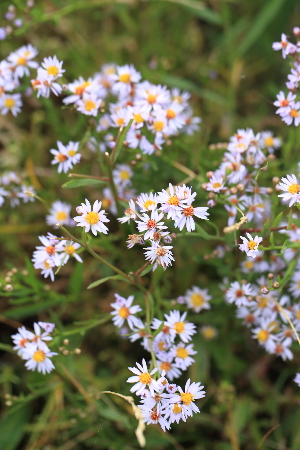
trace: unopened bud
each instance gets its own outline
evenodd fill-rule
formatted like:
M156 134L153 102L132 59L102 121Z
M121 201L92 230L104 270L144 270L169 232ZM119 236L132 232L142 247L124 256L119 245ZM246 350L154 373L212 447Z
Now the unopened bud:
M239 191L243 191L244 189L244 185L241 183L240 183L236 186Z
M131 163L132 166L136 166L137 162L134 160L132 160Z
M275 160L276 158L277 157L273 154L269 154L268 156L268 160L271 162Z
M14 275L15 274L18 272L18 269L16 268L12 268L11 271Z
M236 187L232 187L231 189L230 187L230 193L234 195L238 192L237 191Z
M272 180L273 184L278 184L280 180L279 177L273 177Z
M7 406L11 406L12 405L12 401L8 400L5 402L6 407Z
M141 160L142 159L142 155L140 154L136 154L135 156L136 160Z
M11 281L11 277L10 276L6 276L4 280L6 283L10 283Z
M171 235L172 239L176 239L177 238L177 234L175 233L171 233Z
M13 272L12 271L8 271L10 272L7 272L7 277L12 277L13 276Z
M203 183L202 185L202 189L205 190L207 189L207 183Z
M63 342L63 344L67 346L68 344L69 346L69 339L64 339Z
M26 270L22 270L22 275L24 276L28 276L28 271L25 269Z
M208 200L207 204L209 207L213 207L217 204L216 203L213 199L209 199L211 200Z
M274 289L278 289L280 287L280 283L278 281L274 281L274 283L272 285Z
M81 354L81 349L79 348L75 348L74 350L74 354L78 355Z
M107 157L109 157L109 153L107 152L106 152L103 154Z
M274 279L274 274L273 273L269 273L267 276L268 279L270 280Z
M78 215L82 215L83 213L80 206L77 206L76 209L76 211Z
M215 193L213 192L209 192L208 197L210 198L208 199L213 199L215 197Z
M65 349L62 351L62 352L64 356L68 356L69 354L69 350Z
M205 254L207 255L204 255L204 260L208 260L209 259L209 255Z
M273 193L273 189L271 187L267 187L266 191L268 195L271 195Z
M13 286L11 284L7 284L5 287L5 289L8 293L9 292L13 291Z
M295 36L296 37L300 37L300 28L298 27L294 27L293 29L293 33Z
M261 288L261 294L266 295L270 292L269 291L268 287L265 286Z
M63 352L64 348L65 347L59 347L59 351L62 352Z
M206 174L207 178L210 178L208 179L213 178L211 177L215 174L211 171L208 171Z

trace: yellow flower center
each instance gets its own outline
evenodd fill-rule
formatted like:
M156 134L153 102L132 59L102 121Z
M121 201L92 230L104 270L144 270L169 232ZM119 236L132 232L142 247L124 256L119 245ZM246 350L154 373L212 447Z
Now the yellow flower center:
M300 189L300 185L296 184L297 183L292 183L288 188L288 192L292 194L296 194L298 193Z
M67 156L61 153L58 153L55 157L55 159L59 162L63 162L67 160L68 159Z
M147 98L148 103L153 104L156 102L157 96L158 95L150 94L149 94Z
M37 350L33 355L34 362L35 361L39 363L43 362L46 358L45 353L41 350Z
M86 111L90 112L90 111L96 107L96 103L91 100L86 100L85 103L85 107Z
M239 148L239 151L244 152L247 148L247 147L244 143L240 143L236 146Z
M124 122L124 118L117 118L116 122L119 127L120 125L120 127L124 125L125 121Z
M176 403L173 408L172 410L174 414L177 414L181 412L182 411L182 407L177 403Z
M160 369L161 371L164 370L167 372L171 369L171 364L168 362L162 362L160 365Z
M222 185L221 183L217 182L212 185L214 189L220 188Z
M6 100L5 98L4 105L4 106L10 109L12 109L13 108L15 104L15 100L12 98L7 98Z
M106 198L105 197L102 201L102 206L105 210L106 209L111 205L111 200L110 200Z
M265 140L265 145L268 147L270 147L274 145L274 138L272 137L267 137Z
M86 222L92 225L96 224L98 223L100 219L99 218L99 214L94 212L89 212L86 216L85 218Z
M152 380L152 378L150 374L148 373L141 373L143 374L139 375L139 381L144 384L150 384Z
M254 241L253 240L248 242L248 247L250 250L254 250L256 249L258 244Z
M17 61L18 66L19 65L23 65L22 66L26 65L27 61L25 58L21 57L19 57Z
M120 81L127 84L130 83L131 79L131 77L129 73L126 73L119 76L119 81Z
M68 155L72 157L73 156L77 153L76 152L75 150L69 150L68 153Z
M126 180L130 178L130 176L129 172L125 170L121 170L119 174L119 175L122 180Z
M300 319L300 310L297 310L296 313L296 318L299 319Z
M69 245L66 250L69 255L72 255L75 251L76 250L74 246L70 245Z
M186 405L189 405L193 400L194 396L188 392L189 393L182 393L180 394L182 402Z
M178 198L177 195L172 195L174 196L170 196L168 199L168 204L171 205L178 206L179 204L180 203Z
M142 117L140 113L136 113L138 114L134 114L133 117L135 122L138 123L143 123L144 119Z
M163 341L161 341L158 343L158 347L160 351L164 351L165 349L165 342Z
M291 109L290 113L288 114L292 117L295 118L299 116L299 111L295 110L296 109Z
M127 319L130 314L130 312L128 308L124 306L125 307L121 307L118 312L119 316L123 318L123 319Z
M167 108L166 114L166 118L168 119L172 119L176 117L176 112L174 110L168 109Z
M177 334L179 334L183 332L185 328L185 323L183 322L178 322L174 324L174 328Z
M53 76L57 76L59 74L59 70L58 67L54 66L50 66L46 69L48 74Z
M212 327L206 326L208 327L205 327L202 331L202 333L205 339L208 340L213 339L215 337L216 333L214 328Z
M155 131L160 132L161 132L164 127L164 122L162 121L158 121L154 122L153 126L155 130Z
M204 300L203 296L198 293L195 293L191 295L191 301L193 305L197 307L198 306L202 306L204 304Z
M257 335L258 340L262 342L265 342L269 337L269 332L266 330L260 330Z
M176 356L180 358L184 359L188 357L188 351L184 348L178 347L180 348L177 348L176 352Z
M63 211L59 211L56 215L56 219L60 222L61 221L63 221L67 219L67 213Z
M90 86L91 83L87 81L83 83L75 88L75 94L78 95L82 95L84 92L86 88L86 87Z
M184 103L183 102L183 100L181 96L174 96L173 98L174 102L175 100L180 104Z
M144 208L148 210L150 206L155 205L156 205L156 202L149 199L143 204Z
M262 298L258 303L258 307L260 308L264 308L268 306L268 300L265 296L265 298Z
M51 267L48 261L46 259L43 263L43 264L45 268L46 269L50 269Z
M245 267L246 269L250 269L253 268L254 264L252 261L246 261L245 263Z

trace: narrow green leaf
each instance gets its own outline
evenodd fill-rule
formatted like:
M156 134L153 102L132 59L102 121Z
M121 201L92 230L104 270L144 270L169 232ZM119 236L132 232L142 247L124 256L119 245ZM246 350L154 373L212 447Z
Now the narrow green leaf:
M162 321L162 322L158 328L153 334L153 338L155 338L162 330L164 326L164 321Z
M120 275L116 275L112 276L109 276L98 280L90 284L87 288L87 289L91 289L100 285L109 280L119 280L123 281L128 282L128 280Z
M277 292L281 292L285 285L290 279L293 275L295 267L297 263L297 258L293 259L295 260L290 261L290 262L284 276L281 281L280 283L280 287Z
M141 277L145 275L151 271L153 267L153 265L150 265L148 266L142 271L140 275Z
M291 230L293 222L293 213L292 209L291 209L288 216L288 225L287 230Z
M274 228L278 227L279 224L282 220L283 212L280 212L277 216L272 223L271 227Z
M270 224L271 223L270 218L268 218L264 225L262 230L261 233L263 237L269 232Z
M210 240L210 236L200 225L196 223L196 229L199 235L205 239L208 240Z
M113 164L115 164L123 146L123 143L126 137L126 135L130 128L133 122L133 119L131 119L128 124L123 130L119 138L119 140L117 144L117 149L116 147L115 154Z
M271 232L270 237L270 244L273 246L275 246L274 238L274 234L275 233Z
M81 178L79 179L74 179L67 182L62 185L63 188L75 188L83 186L91 186L101 184L107 183L106 182L102 180L98 180L90 178Z

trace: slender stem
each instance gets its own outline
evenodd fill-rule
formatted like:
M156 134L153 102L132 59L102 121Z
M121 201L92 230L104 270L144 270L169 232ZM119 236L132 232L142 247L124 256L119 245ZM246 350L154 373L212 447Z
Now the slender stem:
M72 240L78 243L83 247L93 256L98 260L110 268L115 272L126 278L130 283L135 284L133 279L129 277L129 276L119 269L113 265L111 264L99 255L92 250L87 243L85 243L71 235L67 229L59 224L57 224L71 239Z
M149 335L151 336L150 321L150 311L149 298L149 294L150 293L146 292L145 296L146 316L146 328ZM157 362L153 348L152 341L150 337L148 340L151 357L154 368L158 368Z
M116 151L117 150L121 135L123 131L123 127L121 127L118 132L117 138L113 149L110 158L110 164L113 165L114 163L114 162Z
M145 268L146 270L146 266L147 268L151 263L152 262L148 261L136 272L135 271L135 276L139 276L143 271Z
M92 176L81 174L80 174L71 173L67 176L72 177L87 178L94 179L98 180L105 181L109 182L110 180L109 178L105 177L100 177Z
M110 165L109 155L110 154L106 153L104 155L105 160L108 170L110 182L110 184L112 192L116 205L119 217L123 214L122 213L119 203L118 194L113 178L112 169L111 163Z
M252 232L261 232L262 230L262 228L252 228L246 229L248 228L240 230L240 231L244 233L247 232L251 233ZM280 227L274 227L269 228L269 231L273 232L275 231L286 230L287 228L287 226L282 226Z
M268 247L260 246L257 248L260 250L278 250L282 249L282 246L272 246Z

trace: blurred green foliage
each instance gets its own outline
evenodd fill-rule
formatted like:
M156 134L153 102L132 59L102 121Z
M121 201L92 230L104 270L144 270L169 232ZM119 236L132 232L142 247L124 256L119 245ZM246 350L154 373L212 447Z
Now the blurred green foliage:
M24 12L24 25L0 45L1 59L22 45L30 43L38 48L40 58L55 54L64 61L67 80L91 76L103 63L133 64L149 81L188 90L193 94L192 103L195 113L203 118L201 131L193 136L181 138L164 149L161 158L147 158L137 161L133 182L138 192L164 189L169 182L182 182L187 176L172 164L177 161L195 172L194 189L199 190L207 170L214 170L220 162L222 154L208 150L208 144L226 140L237 128L272 129L284 139L282 158L274 163L268 176L274 176L299 161L293 158L300 146L300 132L288 129L274 113L272 102L284 83L286 68L271 47L272 42L279 39L281 32L291 33L292 27L300 24L300 3L296 0L267 0L263 2L250 0L160 0L155 1L113 0L37 0L30 13L26 13L23 0L8 2L2 0L0 8L1 17L11 2ZM0 365L1 400L3 409L0 427L0 448L4 450L107 450L139 449L134 431L137 424L130 405L120 398L98 393L106 389L128 395L128 368L145 356L139 345L120 338L111 322L109 314L114 291L126 296L134 293L129 285L116 279L110 279L92 289L85 289L95 280L113 276L112 271L84 253L84 265L70 263L62 269L53 284L40 278L32 267L29 258L38 242L37 236L50 230L45 224L43 206L37 202L16 209L4 208L0 209L1 281L4 287L6 272L15 266L19 269L12 281L13 293L1 292L0 321L1 356ZM175 248L176 264L166 272L160 271L145 276L151 283L161 308L167 311L172 305L171 301L193 284L208 288L213 298L211 311L192 316L196 325L213 324L218 330L218 337L209 343L198 333L193 341L198 352L187 376L205 384L207 395L200 404L201 413L185 423L174 426L171 433L164 433L154 425L146 429L146 449L234 450L273 449L300 449L300 401L292 382L299 358L288 365L260 350L249 334L234 317L234 308L225 304L218 285L222 276L234 276L230 269L237 266L239 255L233 252L226 255L225 264L215 259L205 260L204 255L213 252L217 241L190 237L178 239ZM58 140L65 142L83 139L87 123L84 117L62 108L57 98L35 100L28 98L22 114L15 120L7 116L0 118L1 171L12 170L26 174L42 198L50 202L59 199L78 205L86 197L93 200L99 197L101 186L85 186L75 189L60 188L68 180L66 175L58 175L50 166L50 150ZM56 357L56 371L46 376L26 371L20 358L10 351L10 336L21 323L31 328L34 320L54 321L59 332L53 344L64 347L63 339L68 338L70 355ZM111 217L114 234L92 240L98 252L127 272L136 270L144 264L141 249L127 250L115 220ZM93 161L94 155L86 150L79 173L102 176ZM226 217L212 211L212 220L221 225ZM131 162L135 152L122 152L122 162ZM81 355L72 354L75 348L81 348ZM205 231L214 234L213 230L205 224Z

